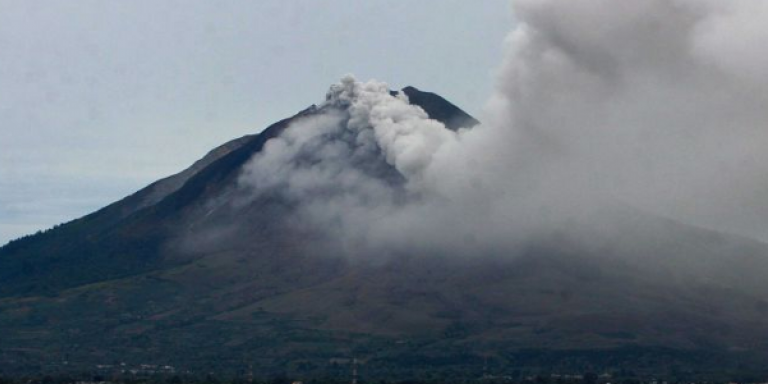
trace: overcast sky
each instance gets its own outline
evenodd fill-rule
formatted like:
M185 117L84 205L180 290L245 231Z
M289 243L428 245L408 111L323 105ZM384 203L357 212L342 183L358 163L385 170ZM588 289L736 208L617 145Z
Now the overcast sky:
M421 0L417 2L373 0L360 1L338 0L311 1L287 0L235 1L0 1L0 243L81 216L125 196L159 178L180 171L218 144L258 130L322 99L328 86L349 72L362 79L374 78L388 82L394 89L409 85L437 92L472 113L478 113L491 91L493 72L502 58L502 41L512 25L509 1Z

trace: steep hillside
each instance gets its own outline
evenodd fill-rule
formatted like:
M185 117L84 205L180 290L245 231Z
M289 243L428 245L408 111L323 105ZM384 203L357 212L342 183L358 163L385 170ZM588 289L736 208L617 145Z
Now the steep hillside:
M196 372L239 372L246 361L256 361L259 374L323 375L341 371L335 359L357 356L365 361L367 375L396 377L442 372L475 377L488 356L500 374L547 368L574 371L627 368L645 372L756 370L768 350L768 245L635 212L621 213L626 219L613 224L616 236L594 235L589 243L559 234L534 239L513 254L477 254L461 257L403 252L375 258L350 258L331 247L319 247L317 231L285 220L295 204L280 191L245 200L238 186L245 165L290 126L328 112L328 106L313 106L260 132L224 144L190 167L94 213L39 234L16 240L0 249L0 363L8 371L92 370L98 364L170 364ZM409 101L452 130L473 127L477 121L439 96L408 87L403 90ZM385 163L361 163L364 170L399 188L400 175Z

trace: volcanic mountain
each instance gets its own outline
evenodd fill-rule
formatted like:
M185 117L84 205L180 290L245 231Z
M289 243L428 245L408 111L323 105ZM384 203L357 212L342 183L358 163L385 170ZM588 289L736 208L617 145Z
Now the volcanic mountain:
M306 109L255 134L236 139L216 148L184 171L161 180L90 215L8 243L0 249L0 368L7 372L93 371L98 366L172 365L195 374L214 372L240 374L251 363L258 374L309 377L346 374L351 357L361 359L361 374L371 378L422 375L480 376L483 365L494 374L517 376L544 370L579 373L590 370L631 370L646 375L760 370L759 360L768 355L768 245L640 213L624 212L629 219L617 222L619 239L600 239L589 247L557 234L526 243L515 255L483 254L459 257L399 249L384 256L351 257L320 231L292 215L302 201L286 191L283 181L260 188L274 177L324 166L314 149L300 154L298 168L253 168L254 161L269 158L267 149L280 137L298 141L291 129L318 129L317 118L330 117L323 123L349 125L355 115L336 111L346 104L323 103ZM473 128L479 122L437 94L408 87L385 96L403 100L451 132ZM371 148L372 155L355 160L358 173L394 190L395 201L404 187L404 176L378 148ZM319 137L330 142L359 143L331 129ZM244 177L261 174L259 194L242 186ZM324 187L310 190L316 196L335 192Z

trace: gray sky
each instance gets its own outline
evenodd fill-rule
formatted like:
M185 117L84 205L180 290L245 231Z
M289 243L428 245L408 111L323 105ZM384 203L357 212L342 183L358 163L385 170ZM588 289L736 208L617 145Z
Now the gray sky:
M417 2L373 0L359 1L340 0L180 1L0 1L0 243L86 214L133 192L159 178L179 171L220 143L259 130L323 98L327 87L348 72L361 79L376 78L398 88L409 84L439 93L476 115L491 92L493 71L502 59L502 41L513 23L508 1L422 0Z

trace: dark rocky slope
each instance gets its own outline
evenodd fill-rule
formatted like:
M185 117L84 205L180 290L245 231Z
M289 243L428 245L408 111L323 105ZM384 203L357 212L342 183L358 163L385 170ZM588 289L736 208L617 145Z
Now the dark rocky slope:
M242 166L291 123L319 112L314 106L261 132L226 143L181 173L162 180L99 211L50 230L9 243L0 249L0 363L8 371L87 370L115 362L171 364L198 372L218 371L238 373L247 361L255 361L258 373L303 376L339 373L331 358L361 356L370 376L398 376L449 371L456 375L476 376L487 356L501 373L542 368L565 371L622 368L653 372L761 369L756 362L768 352L768 245L643 215L620 225L627 239L597 239L590 247L557 237L539 240L514 257L478 256L462 259L402 254L380 263L353 263L346 259L307 252L306 239L273 223L286 208L275 200L259 200L237 210L238 216L247 218L215 239L191 244L179 238L203 238L209 235L202 228L234 222L230 210L210 211L209 201L229 196ZM452 129L474 126L478 121L437 95L405 87L409 100Z

